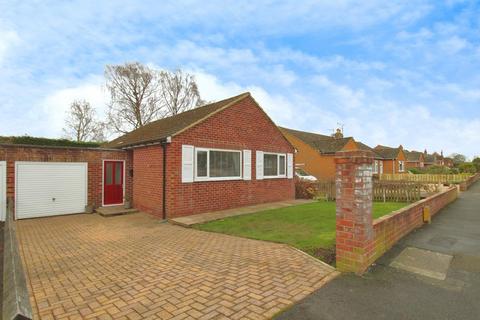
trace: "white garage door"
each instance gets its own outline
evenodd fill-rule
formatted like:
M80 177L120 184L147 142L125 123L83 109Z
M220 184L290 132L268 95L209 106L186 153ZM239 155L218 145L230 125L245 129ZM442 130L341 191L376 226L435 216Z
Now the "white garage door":
M87 163L33 162L16 162L16 217L17 219L78 213L85 211L85 207L87 203Z

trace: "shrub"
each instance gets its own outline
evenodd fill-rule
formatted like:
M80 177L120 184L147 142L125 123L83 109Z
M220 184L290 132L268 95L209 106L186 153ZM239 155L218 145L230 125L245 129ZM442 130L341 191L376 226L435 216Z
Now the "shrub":
M475 164L474 164L470 162L465 162L458 165L458 168L461 173L473 173L473 174L477 172L477 168L476 168Z
M431 174L452 174L451 169L445 166L440 166L435 165L425 168L424 173Z
M94 142L78 142L65 139L54 139L38 137L24 136L15 136L11 137L0 137L0 143L11 144L29 145L44 146L53 146L76 147L91 147L95 148L100 146L100 143Z
M316 187L315 182L304 180L297 178L295 180L295 188L296 198L299 199L313 199L316 195Z

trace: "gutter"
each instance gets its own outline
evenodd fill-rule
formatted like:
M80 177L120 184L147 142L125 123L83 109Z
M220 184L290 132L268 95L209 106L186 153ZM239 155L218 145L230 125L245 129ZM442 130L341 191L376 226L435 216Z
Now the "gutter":
M162 196L162 220L166 220L167 215L166 208L166 197L167 193L166 191L167 185L166 180L167 182L166 174L167 176L167 145L171 143L171 136L161 140L160 143L162 147L163 155L163 167Z

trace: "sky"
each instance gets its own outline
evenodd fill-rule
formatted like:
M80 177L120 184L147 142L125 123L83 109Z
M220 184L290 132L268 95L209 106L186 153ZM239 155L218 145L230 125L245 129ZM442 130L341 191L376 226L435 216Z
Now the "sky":
M373 146L379 144L432 152L459 153L472 157L480 153L480 1L446 0L428 1L420 0L398 1L371 0L355 1L342 0L330 1L297 0L273 1L181 1L104 1L100 0L62 1L20 1L0 0L0 135L27 135L49 137L61 137L67 108L74 99L86 99L96 108L100 117L104 116L108 100L103 76L105 65L136 61L163 69L182 69L195 75L203 99L209 101L219 100L248 90L277 124L294 129L330 134L339 126L343 126L345 135Z

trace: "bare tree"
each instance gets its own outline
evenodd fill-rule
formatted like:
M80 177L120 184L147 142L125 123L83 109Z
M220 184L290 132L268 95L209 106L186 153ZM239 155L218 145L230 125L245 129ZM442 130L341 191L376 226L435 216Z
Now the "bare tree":
M116 132L125 133L143 126L148 123L163 116L162 111L163 107L162 102L161 89L160 72L152 69L139 63L127 63L123 65L107 65L105 70L106 86L110 94L111 100L108 109L108 125Z
M96 120L96 113L94 108L90 104L90 103L84 100L76 100L71 103L70 108L67 112L67 116L65 120L65 127L63 130L66 136L71 139L81 142L88 141L105 141L105 128L104 124Z
M194 76L187 73L183 73L180 69L173 72L166 71L161 73L161 84L162 86L161 91L165 108L168 116L173 116L201 105L205 103L200 97L199 91Z

